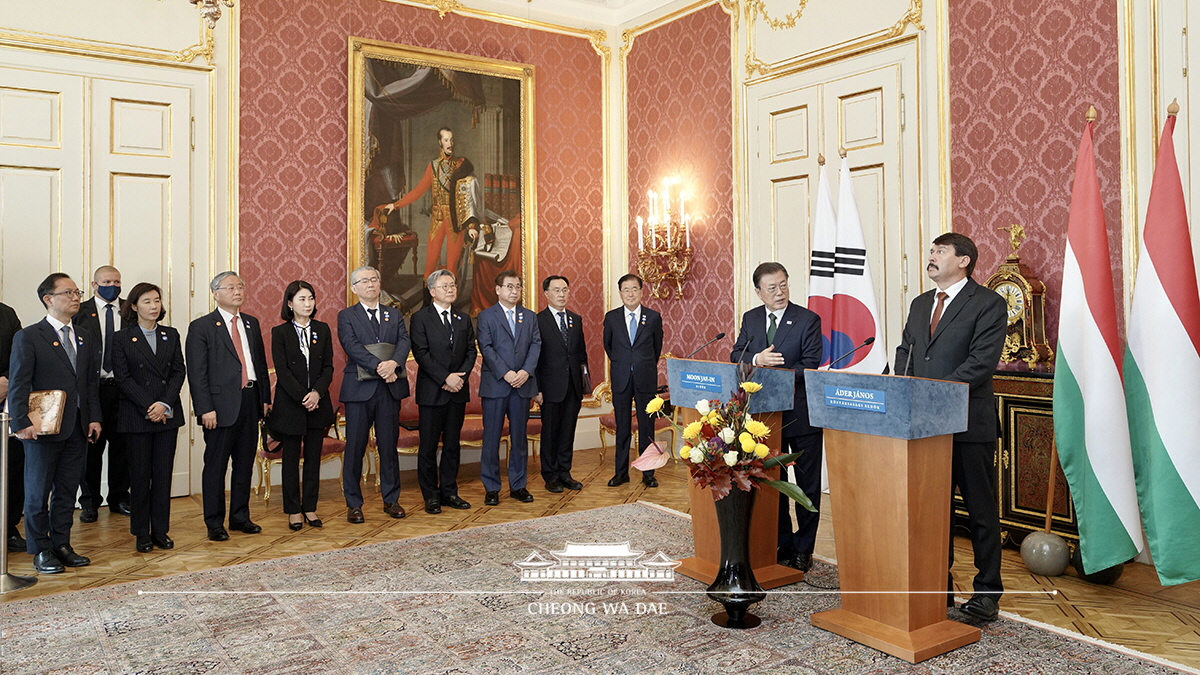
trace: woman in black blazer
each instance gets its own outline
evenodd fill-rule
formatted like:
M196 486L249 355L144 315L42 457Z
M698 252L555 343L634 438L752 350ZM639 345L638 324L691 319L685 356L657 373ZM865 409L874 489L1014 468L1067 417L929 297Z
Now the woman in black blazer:
M165 315L159 287L143 282L134 286L121 310L122 318L129 326L114 334L112 345L113 372L120 395L116 429L126 440L130 478L130 531L136 538L136 550L145 554L157 546L162 549L172 549L174 544L168 535L170 516L170 493L178 429L184 424L186 413L181 406L180 391L185 379L185 366L181 339L177 330L157 323Z
M272 355L277 379L274 405L266 423L271 436L279 440L282 448L282 483L284 511L289 515L289 529L300 530L303 524L300 513L310 526L321 527L322 523L315 512L318 496L322 444L328 429L336 420L328 392L333 376L333 352L331 332L327 324L313 319L316 311L315 291L307 281L297 280L289 284L284 293L281 317L285 322L272 329ZM304 470L302 499L299 470L302 443Z

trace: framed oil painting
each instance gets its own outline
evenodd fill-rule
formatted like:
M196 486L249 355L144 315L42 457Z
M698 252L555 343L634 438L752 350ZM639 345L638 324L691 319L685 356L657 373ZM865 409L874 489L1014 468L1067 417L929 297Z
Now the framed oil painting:
M451 269L458 281L457 307L473 316L497 301L494 282L498 272L511 269L523 275L525 305L535 307L536 200L532 126L534 69L528 65L350 37L349 44L348 271L367 264L380 270L384 301L407 315L429 302L424 280L436 269Z

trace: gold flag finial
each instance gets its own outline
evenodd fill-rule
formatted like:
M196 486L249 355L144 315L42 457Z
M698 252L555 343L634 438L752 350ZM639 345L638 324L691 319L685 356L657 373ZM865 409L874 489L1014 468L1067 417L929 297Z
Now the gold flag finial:
M824 166L826 161L824 155L821 153L819 153L818 158L818 163L820 166Z
M1098 114L1094 105L1090 105L1087 111L1086 116L1086 122L1094 122L1098 119Z
M1009 259L1016 259L1018 250L1026 235L1023 226L1015 223L1007 227L1001 227L996 229L1009 232L1009 242L1011 249Z
M1168 116L1175 116L1179 113L1180 109L1177 98L1172 100L1172 102L1167 109Z
M843 147L839 146L839 154L842 159L843 157L843 159L847 157L847 150Z

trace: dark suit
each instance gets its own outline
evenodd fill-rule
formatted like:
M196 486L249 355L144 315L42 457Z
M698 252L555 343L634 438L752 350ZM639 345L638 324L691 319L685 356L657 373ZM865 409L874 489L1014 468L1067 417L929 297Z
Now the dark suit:
M525 488L528 447L526 432L530 400L538 391L536 372L541 349L541 336L535 313L521 306L514 307L516 333L511 332L504 306L498 303L481 312L478 317L479 345L483 358L480 385L484 419L484 434L481 458L481 478L486 491L499 491L501 485L499 471L499 443L506 415L510 430L508 477L510 491ZM523 370L530 376L521 387L515 388L503 379L506 372Z
M108 504L111 508L129 500L129 465L126 444L116 424L120 397L117 385L111 374L105 376L103 364L107 355L103 352L112 344L111 339L104 339L102 328L106 303L102 298L98 307L95 296L82 304L72 321L74 325L91 332L100 344L101 354L100 399L103 431L99 439L88 446L85 474L82 480L79 502L83 508L98 509L103 501L100 487L105 450L108 456ZM120 317L120 309L125 299L119 298L113 302L114 334L129 325Z
M57 332L46 318L16 333L13 341L9 377L8 409L12 417L12 431L19 431L30 426L28 398L32 391L63 390L66 394L60 433L23 442L26 454L25 473L25 508L27 552L34 554L69 544L76 495L86 459L87 425L101 421L98 387L100 354L98 341L89 332L75 329L76 362L73 366Z
M175 328L157 325L152 348L140 326L136 324L115 333L112 345L112 366L120 397L117 419L112 422L123 437L129 454L130 484L130 533L136 536L165 535L169 532L171 487L178 429L183 426L185 414L179 397L186 374L181 337ZM147 411L155 402L168 405L173 416L161 422L152 422L147 417Z
M743 314L741 329L730 356L732 362L751 363L755 355L774 344L775 350L784 357L783 368L795 370L795 387L792 410L782 412L781 451L802 454L794 465L795 481L818 511L808 511L780 493L780 501L777 544L780 559L797 554L811 555L814 549L821 497L822 429L810 427L803 373L805 369L819 367L822 357L821 317L808 309L789 302L777 327L773 341L767 341L768 320L766 306L759 306ZM797 519L797 530L792 530L792 512Z
M547 484L572 480L571 474L576 426L584 392L583 369L587 364L587 354L581 316L565 309L567 329L565 340L559 323L557 311L547 308L537 314L541 334L542 348L537 368L537 378L543 399L541 407L542 433L541 474Z
M632 421L631 406L636 403L639 429L639 456L654 440L654 426L652 418L645 410L647 404L656 394L658 378L658 360L661 354L663 335L661 314L644 306L640 307L640 317L634 341L630 343L628 327L628 310L623 306L606 313L603 325L603 341L605 350L610 360L610 379L612 391L613 409L616 424L615 455L615 476L627 476L629 469L629 457L632 434ZM643 477L653 477L654 470L643 472Z
M446 498L458 495L456 479L460 463L460 436L470 391L468 380L477 357L475 332L470 317L450 308L449 314L452 330L447 330L435 305L429 303L411 316L412 354L418 365L416 384L416 402L419 408L418 482L424 499ZM449 392L441 387L450 373L463 373L463 387L457 392ZM440 467L437 459L439 441L442 449Z
M201 416L216 411L217 425L215 429L204 429L205 446L202 476L202 485L205 523L209 529L223 526L225 517L225 475L231 464L229 511L229 526L236 528L250 522L249 501L250 484L258 437L258 423L262 418L264 406L270 403L268 368L259 322L253 317L242 313L240 331L243 340L247 340L256 379L243 389L241 363L224 317L219 309L191 322L185 344L189 387L197 420L202 426Z
M374 425L379 459L380 490L385 504L397 503L401 489L397 451L400 401L410 393L405 366L410 347L410 340L401 315L396 309L380 304L377 315L380 329L375 329L364 306L359 303L340 311L338 315L339 340L347 356L340 392L340 399L345 406L346 422L346 444L342 476L344 495L348 508L361 508L363 500L360 484L363 458L370 431ZM387 384L381 379L357 380L357 370L359 366L374 374L381 360L370 353L364 345L387 343L395 345L391 360L397 362L396 381Z
M315 511L318 499L322 445L329 428L336 420L329 394L333 376L333 341L328 324L312 319L308 327L308 358L302 351L296 325L290 320L272 328L272 357L276 374L276 388L273 407L266 423L272 436L280 441L282 452L282 483L284 512L290 514ZM315 392L320 396L317 408L310 412L300 403L309 392ZM301 489L300 464L302 454L304 472Z
M968 430L954 435L952 471L953 483L962 496L967 510L977 573L974 580L974 590L997 593L1003 589L1000 573L1001 551L1000 527L994 485L994 460L999 429L992 380L1003 346L1007 324L1005 300L994 292L967 278L966 284L945 307L933 337L929 333L937 288L922 294L912 302L903 335L903 341L896 351L895 370L899 374L969 383ZM950 559L953 563L953 548L951 544ZM991 595L999 602L1000 595Z
M24 451L20 440L10 436L9 443L7 482L8 510L7 537L18 535L17 524L22 520L24 505ZM8 378L13 339L16 333L21 330L21 324L14 310L7 305L0 303L0 377ZM6 399L0 402L0 410L4 410Z

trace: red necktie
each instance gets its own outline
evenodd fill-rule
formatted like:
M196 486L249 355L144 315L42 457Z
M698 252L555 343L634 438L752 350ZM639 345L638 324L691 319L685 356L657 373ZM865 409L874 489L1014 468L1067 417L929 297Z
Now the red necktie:
M241 385L244 389L249 382L247 362L243 350L243 345L240 333L240 316L234 315L232 319L232 338L233 344L241 365Z
M949 296L944 292L939 292L937 295L938 302L934 312L930 326L930 337L933 337L943 312L945 299Z

